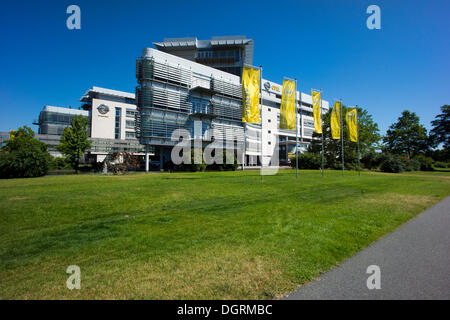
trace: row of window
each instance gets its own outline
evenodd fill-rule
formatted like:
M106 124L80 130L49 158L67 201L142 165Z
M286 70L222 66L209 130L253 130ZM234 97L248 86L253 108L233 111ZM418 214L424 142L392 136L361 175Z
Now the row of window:
M126 109L126 117L129 117L134 118L136 113L138 112L135 110L130 109Z
M213 58L234 58L236 62L237 61L240 61L240 51L241 50L238 49L234 50L206 50L198 51L196 54L196 58L200 59Z
M121 135L121 108L117 107L115 109L115 139L120 139Z

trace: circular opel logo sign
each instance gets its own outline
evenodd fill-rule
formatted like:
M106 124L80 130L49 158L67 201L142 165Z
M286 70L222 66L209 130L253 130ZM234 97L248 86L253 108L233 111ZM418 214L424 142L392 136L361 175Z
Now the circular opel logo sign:
M97 109L98 110L100 114L105 114L109 112L109 107L103 104L102 104L98 106Z
M264 88L268 91L270 90L270 83L269 82L265 82L264 84Z
M287 85L286 87L285 85L284 92L284 93L287 98L291 98L292 97L294 92L292 87L291 85Z

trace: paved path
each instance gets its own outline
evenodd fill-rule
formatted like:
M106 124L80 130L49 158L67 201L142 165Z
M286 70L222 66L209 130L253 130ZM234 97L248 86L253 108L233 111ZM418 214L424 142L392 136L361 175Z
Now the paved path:
M318 279L302 287L297 291L284 297L288 299L446 299L450 299L450 197L449 197L435 205L386 236L344 262L341 266L335 268L324 274ZM369 276L366 272L369 265L379 265L381 273L381 289L368 289L366 283Z

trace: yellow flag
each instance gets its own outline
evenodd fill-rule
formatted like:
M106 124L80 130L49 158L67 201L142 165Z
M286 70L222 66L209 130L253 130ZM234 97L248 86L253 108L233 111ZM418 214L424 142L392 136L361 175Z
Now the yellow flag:
M296 108L295 102L296 90L296 85L295 81L291 80L286 80L286 78L283 82L282 94L280 110L280 129L296 130L296 112L295 108Z
M322 133L321 113L321 92L313 91L312 89L313 112L314 121L315 129L316 133Z
M242 117L242 122L251 123L260 123L260 106L259 102L260 88L260 71L261 70L245 66L243 67L242 81L243 102Z
M346 116L346 121L349 132L349 137L350 141L355 142L359 141L358 140L357 118L357 110L358 109L354 108L348 110Z
M341 109L341 105L340 101L335 101L334 107L333 108L331 112L331 116L330 121L331 127L332 139L340 139L341 131L340 119Z

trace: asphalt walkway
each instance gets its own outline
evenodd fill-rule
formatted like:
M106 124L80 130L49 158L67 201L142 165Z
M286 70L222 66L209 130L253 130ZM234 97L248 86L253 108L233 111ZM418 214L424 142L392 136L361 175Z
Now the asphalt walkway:
M285 299L402 299L450 299L450 196L422 213L397 229L344 262L339 266L322 275L319 279L305 285L297 291L286 296ZM367 280L374 273L366 273L367 268L372 265L378 266L380 271L380 289L368 289Z

